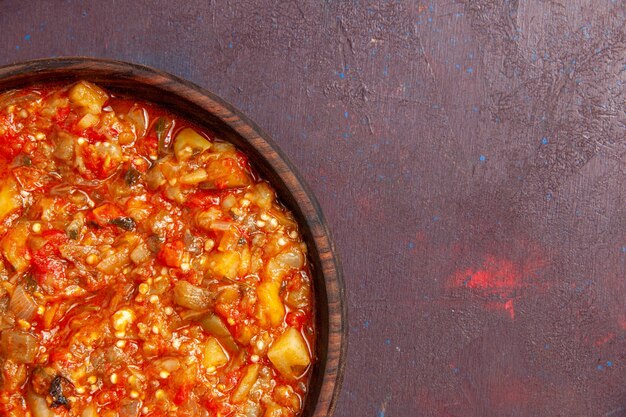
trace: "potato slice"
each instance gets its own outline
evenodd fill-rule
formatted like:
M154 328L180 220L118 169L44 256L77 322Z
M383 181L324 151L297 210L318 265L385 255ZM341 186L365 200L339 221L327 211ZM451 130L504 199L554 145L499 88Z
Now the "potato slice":
M247 172L242 169L242 168L234 157L224 157L210 162L209 162L205 168L206 171L210 180L203 183L209 188L222 189L242 187L252 184L252 180Z
M28 226L24 223L22 223L9 230L0 242L1 251L4 256L11 264L17 272L24 272L30 265L31 256L26 244L29 233Z
M211 147L211 143L204 137L191 128L184 128L177 135L174 142L174 152L178 161L186 161L199 154L207 150Z
M273 282L264 282L258 285L257 292L258 299L257 310L257 317L261 326L265 328L270 327L277 327L281 325L285 315L285 309L279 294L280 284Z
M77 123L77 127L81 129L87 129L96 125L100 122L100 118L96 115L91 113L88 113L80 119L81 120Z
M257 380L260 368L260 364L252 364L247 366L243 372L243 376L240 381L238 385L234 391L232 395L231 400L234 404L240 403L246 399L252 387Z
M277 370L286 378L291 379L296 379L300 377L309 365L311 360L308 347L302 335L295 329L290 327L280 336L274 342L270 347L268 351L268 357Z
M86 112L95 115L102 113L102 107L109 98L106 92L94 84L84 81L80 81L71 88L68 93L69 98L72 103L84 108Z
M11 178L7 178L0 187L0 221L1 221L12 212L18 208L22 207L22 200L18 191L16 182Z
M229 279L232 279L236 277L240 261L240 255L236 252L216 252L209 255L209 260L208 264L210 270L216 277L220 278L225 277Z
M210 337L205 344L203 351L202 365L207 369L216 368L220 367L228 363L229 359L227 355L222 347L219 343L214 337Z

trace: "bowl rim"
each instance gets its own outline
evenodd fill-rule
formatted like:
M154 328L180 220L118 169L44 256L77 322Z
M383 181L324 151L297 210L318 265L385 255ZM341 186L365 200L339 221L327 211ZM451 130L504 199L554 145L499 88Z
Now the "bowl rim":
M261 158L283 183L306 225L321 267L313 273L321 275L328 307L328 339L323 366L319 371L321 378L318 397L314 399L313 410L305 410L305 416L315 417L330 416L334 414L344 377L348 347L347 304L341 263L324 216L316 198L293 165L267 133L230 103L212 92L178 76L144 65L112 59L78 56L35 59L0 66L0 91L32 84L43 84L68 79L86 78L98 82L97 77L132 80L186 101L212 116L231 129L245 142L257 151ZM314 290L319 291L319 279ZM138 96L135 92L128 96Z

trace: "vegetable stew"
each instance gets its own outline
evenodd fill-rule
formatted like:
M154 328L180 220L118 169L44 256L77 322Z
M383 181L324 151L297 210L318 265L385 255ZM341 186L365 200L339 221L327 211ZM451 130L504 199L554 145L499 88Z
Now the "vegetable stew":
M294 217L278 200L272 186L257 175L242 152L216 135L150 103L117 96L92 83L81 81L68 85L43 85L0 93L0 339L0 415L12 417L78 416L82 417L205 416L289 417L300 414L314 352L313 299L307 252Z

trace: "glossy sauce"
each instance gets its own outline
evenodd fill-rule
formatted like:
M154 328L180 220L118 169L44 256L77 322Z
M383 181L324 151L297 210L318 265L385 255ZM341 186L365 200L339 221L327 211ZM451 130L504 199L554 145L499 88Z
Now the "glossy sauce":
M244 154L214 135L151 104L112 95L95 85L83 81L70 85L39 86L0 94L0 367L0 415L9 416L135 417L140 416L296 416L302 409L314 348L312 289L305 245L293 216L279 203L271 186L255 174Z

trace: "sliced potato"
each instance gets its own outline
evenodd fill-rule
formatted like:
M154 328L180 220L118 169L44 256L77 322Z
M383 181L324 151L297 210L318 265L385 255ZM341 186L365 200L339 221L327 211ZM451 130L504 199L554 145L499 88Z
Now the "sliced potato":
M246 194L246 198L247 198L259 207L266 210L270 210L275 199L275 193L268 184L264 182L260 182L252 187L252 190Z
M0 221L4 220L10 213L22 206L22 200L20 195L18 191L17 185L13 178L6 178L2 183L0 187Z
M178 161L186 161L199 154L211 148L211 142L191 128L183 128L177 135L174 141L174 152Z
M106 92L99 87L91 83L84 81L80 81L71 88L68 93L69 98L72 103L84 108L86 112L96 115L101 113L102 107L109 98Z
M231 157L226 157L209 162L205 168L210 180L203 183L210 188L221 189L241 187L246 186L251 184L252 180L247 172L242 169L235 158Z
M260 364L252 364L247 366L243 372L243 376L240 381L233 393L231 399L232 403L240 403L246 399L252 387L257 380L260 368Z
M196 184L200 183L208 179L208 174L204 169L200 168L189 173L182 175L179 180L180 183L189 185Z
M216 252L208 255L208 260L209 269L216 277L220 278L225 277L229 279L236 278L240 261L240 255L236 252Z
M290 327L282 335L278 337L270 347L268 351L268 357L277 370L286 378L291 379L296 379L301 376L309 365L311 360L307 344L300 332L295 329Z
M29 268L31 256L27 246L27 239L29 234L28 227L25 223L22 223L9 230L0 242L0 247L4 256L15 269L18 272L22 272Z
M94 126L98 124L100 120L98 116L94 114L90 113L86 113L80 120L77 124L77 126L81 129L87 129Z
M285 309L279 294L280 284L273 282L264 282L258 285L257 292L258 299L257 308L257 317L261 326L266 328L269 327L277 327L281 325L285 315Z
M219 343L214 337L210 337L207 341L204 346L203 352L202 365L207 369L220 367L228 363L229 359L227 355L222 347Z
M270 259L266 266L265 271L266 277L271 281L280 283L291 271L304 267L304 255L298 247L294 245Z

